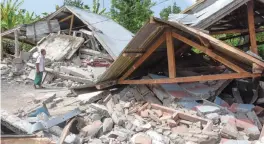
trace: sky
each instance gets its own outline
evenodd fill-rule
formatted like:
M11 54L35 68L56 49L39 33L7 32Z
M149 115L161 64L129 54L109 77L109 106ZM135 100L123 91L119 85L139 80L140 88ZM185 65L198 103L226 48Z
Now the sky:
M55 10L55 5L59 5L60 7L63 3L63 0L24 0L24 2L22 6L22 8L35 13L38 15L40 15L45 12L49 12L48 13L56 11ZM164 8L170 5L172 5L173 2L176 2L178 6L180 6L182 10L183 10L188 7L195 3L196 0L153 0L151 1L156 2L157 5L151 8L154 12L155 17L159 17L159 12ZM107 8L108 11L111 6L111 0L100 0L101 4L101 7L103 7ZM93 0L83 0L84 3L90 6L92 5Z

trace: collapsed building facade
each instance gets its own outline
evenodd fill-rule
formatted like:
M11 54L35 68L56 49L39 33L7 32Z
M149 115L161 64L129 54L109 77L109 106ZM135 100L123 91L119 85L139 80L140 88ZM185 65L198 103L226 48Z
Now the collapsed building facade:
M201 0L180 14L171 15L169 22L156 18L151 18L139 31L135 36L112 20L74 7L65 6L43 19L48 23L53 21L56 28L44 34L39 34L34 30L38 22L25 27L27 38L21 36L14 39L35 43L36 47L29 52L29 57L25 57L25 52L20 52L15 59L17 65L20 58L21 63L25 63L28 70L29 78L34 78L34 60L38 54L38 50L42 48L47 49L47 65L44 83L50 86L66 86L72 90L63 96L53 93L34 99L31 106L18 113L19 117L1 111L1 121L4 127L19 135L19 140L11 136L1 137L7 142L29 141L47 143L170 143L250 143L264 143L263 131L264 111L262 99L264 98L262 77L264 66L264 61L257 54L256 47L255 32L261 32L263 17L262 12L263 0ZM243 51L221 41L240 36L245 38L243 45L248 48ZM12 39L16 35L18 29L23 30L22 26L0 34ZM242 34L218 39L210 35L234 33ZM87 93L79 94L74 90L95 87L101 90L91 90ZM245 10L246 19L238 14ZM39 138L40 132L44 132L44 138ZM20 136L23 134L32 134L25 136ZM11 35L15 30L15 35Z

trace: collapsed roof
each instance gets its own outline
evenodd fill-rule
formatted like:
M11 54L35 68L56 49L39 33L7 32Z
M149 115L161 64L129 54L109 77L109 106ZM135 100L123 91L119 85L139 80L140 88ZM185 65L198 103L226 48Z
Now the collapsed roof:
M247 3L251 0L201 0L180 14L172 14L168 17L170 21L176 21L193 26L197 28L210 30L210 32L222 30L233 29L248 29L247 16ZM264 1L262 0L254 0L255 23L255 27L257 28L263 25L264 21L264 11L263 13Z
M109 18L104 16L93 13L89 11L70 6L64 6L60 8L60 9L39 21L26 25L22 25L2 33L1 32L1 36L8 38L14 39L14 36L12 32L19 29L23 32L20 33L20 40L30 44L34 44L43 37L47 36L49 33L61 31L67 33L69 33L75 30L85 29L91 31L94 36L99 42L106 51L111 55L113 59L117 58L123 49L133 37L135 35L129 31ZM34 28L35 33L34 35L38 38L32 40L27 37L28 31L27 33L28 27ZM41 31L35 27L41 25L38 23L42 23L41 28L42 26L46 27L44 31L43 29ZM52 25L58 21L60 30L54 24L54 29Z
M217 78L211 79L207 77L203 78L195 77L197 81L203 81L221 79L229 79L251 77L259 76L259 74L251 74L253 65L256 65L264 69L264 62L258 59L215 38L197 29L195 29L177 22L164 21L158 18L154 18L144 25L123 51L122 53L100 78L100 82L111 80L119 79L119 82L132 84L129 81L123 82L127 79L136 79L152 72L161 72L159 71L154 71L155 68L164 67L168 69L168 65L163 63L166 62L168 57L166 47L166 38L165 34L169 29L172 33L173 41L175 48L176 68L179 66L178 60L185 61L190 54L192 56L191 61L195 61L194 57L199 54L192 52L192 48L195 47L213 59L221 63L228 67L233 71L238 72L225 77L218 76ZM192 82L191 76L189 80L178 79L176 77L175 81L156 81L156 83L164 83L187 82ZM133 84L148 84L148 81L140 80ZM211 64L219 67L219 63ZM202 63L200 60L198 63Z

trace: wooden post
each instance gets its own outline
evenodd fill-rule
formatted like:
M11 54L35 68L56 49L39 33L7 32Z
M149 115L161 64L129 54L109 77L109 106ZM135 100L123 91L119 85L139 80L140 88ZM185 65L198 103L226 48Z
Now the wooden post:
M169 78L175 78L176 76L176 68L175 57L174 46L172 34L171 30L168 30L166 33L166 38L167 50L168 64Z
M71 35L72 27L73 25L74 15L72 15L71 20L70 26L69 35Z
M18 58L20 54L19 46L18 35L18 31L16 30L14 31L15 39L15 57Z
M3 53L4 53L3 49L3 45L2 36L1 39L1 52L0 50L1 54L1 60L3 60Z
M248 26L250 38L250 41L251 45L250 50L256 54L258 54L257 45L256 39L255 26L254 11L254 0L250 0L247 4L248 20Z

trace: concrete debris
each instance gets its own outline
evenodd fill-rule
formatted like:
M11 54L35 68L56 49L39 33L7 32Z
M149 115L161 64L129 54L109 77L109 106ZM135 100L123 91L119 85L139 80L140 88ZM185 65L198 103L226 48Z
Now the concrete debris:
M110 118L106 118L103 123L103 133L106 133L111 131L113 127L114 124L112 119Z
M35 104L36 103L41 103L39 102L44 103L49 103L53 101L56 97L56 93L48 93L42 96L38 97L37 97L33 100Z
M202 114L215 113L216 113L220 112L220 108L214 106L210 106L202 105L200 106L196 106L197 111Z
M20 119L20 118L15 116L15 115L10 114L6 111L5 110L1 110L1 127L5 127L14 133L20 135L29 134L31 130L32 125L27 121L25 120Z
M37 134L56 141L63 131L58 126L64 127L65 126L57 123L63 115L69 118L71 112L76 108L80 109L78 116L83 117L82 121L78 121L77 123L73 123L64 142L73 143L92 143L96 144L113 143L154 144L184 143L205 144L232 143L259 142L263 139L260 131L262 128L263 122L260 117L263 111L262 107L256 107L250 104L238 104L234 103L230 106L226 101L217 96L214 103L206 100L201 101L189 100L171 100L166 96L162 99L155 96L156 92L151 91L146 85L138 86L134 86L130 85L117 91L108 90L96 91L87 90L86 92L82 92L75 97L67 97L68 93L50 92L50 91L45 94L36 96L32 101L32 106L35 105L33 114L28 111L28 115L21 115L32 128L31 122L35 125L41 122L45 125L45 122L51 124L54 122L56 126L39 130L42 134ZM46 110L41 107L35 107L41 103L47 104ZM61 79L57 79L56 82L64 81ZM27 134L26 129L23 134ZM54 120L52 123L50 120ZM10 129L13 127L7 127Z
M81 102L80 104L82 105L86 104L90 104L99 100L100 99L102 99L106 97L107 95L106 93L109 91L96 91L98 92L94 92L82 94L77 97Z
M149 136L144 133L138 133L134 135L133 136L131 139L132 144L152 144L152 140Z
M9 61L12 62L8 64L9 58L3 59L1 66L1 71L2 79L11 80L15 80L18 82L22 82L26 79L25 76L29 76L27 78L31 80L35 80L35 62L40 53L40 49L46 49L45 64L45 73L43 77L42 83L47 87L56 87L81 88L94 87L100 75L104 73L109 66L113 61L113 59L106 51L99 48L96 40L93 38L93 42L96 43L97 49L95 50L95 45L91 46L90 43L85 43L85 39L89 40L92 39L90 36L79 37L68 35L58 34L54 34L52 33L45 37L38 42L38 45L28 52L21 52L20 57ZM88 57L83 58L81 54L88 54ZM55 79L61 79L59 82ZM84 35L87 34L80 32ZM16 75L13 75L15 71ZM17 75L18 71L20 73Z
M88 125L81 129L81 135L84 137L93 137L98 133L102 126L102 122L99 120L98 120L94 122L90 125Z

